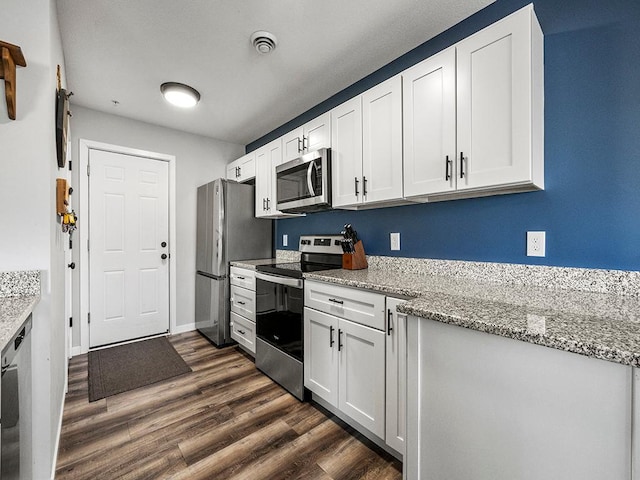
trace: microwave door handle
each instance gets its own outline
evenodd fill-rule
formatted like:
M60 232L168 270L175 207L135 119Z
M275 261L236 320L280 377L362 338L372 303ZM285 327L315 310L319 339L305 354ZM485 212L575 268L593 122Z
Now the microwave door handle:
M307 185L310 193L312 197L316 197L314 196L316 195L314 190L313 185L311 178L312 174L312 169L316 168L315 162L311 161L309 165L307 171Z

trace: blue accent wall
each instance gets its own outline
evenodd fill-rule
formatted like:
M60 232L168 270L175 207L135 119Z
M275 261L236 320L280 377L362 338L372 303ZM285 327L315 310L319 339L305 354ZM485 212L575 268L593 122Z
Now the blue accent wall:
M307 233L339 233L345 223L351 223L359 233L368 254L379 255L634 270L640 270L640 0L538 0L533 4L545 36L545 191L359 211L328 211L276 222L276 248L296 249L299 235ZM526 5L527 1L500 0L270 133L246 146L251 151L469 35ZM527 230L546 230L546 258L526 257ZM401 251L392 253L389 245L389 232L401 232ZM282 234L289 234L289 247L282 247Z

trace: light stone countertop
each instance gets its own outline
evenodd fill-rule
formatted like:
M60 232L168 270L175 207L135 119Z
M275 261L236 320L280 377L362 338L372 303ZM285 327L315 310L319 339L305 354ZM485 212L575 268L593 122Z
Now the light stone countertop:
M276 258L267 258L265 259L246 260L234 261L230 262L230 265L241 268L245 268L251 270L256 270L256 265L267 264L273 262Z
M11 338L16 334L27 319L40 299L40 295L27 295L29 296L6 297L0 297L0 351L4 350Z
M23 272L0 272L0 351L4 350L11 338L17 333L29 316L40 299L40 272L36 271L27 271Z
M460 278L401 272L371 268L363 270L331 270L304 274L304 279L323 281L345 286L368 289L391 296L414 297L398 308L403 313L579 354L635 367L640 366L640 301L639 297L570 290L555 290L532 286L512 285Z

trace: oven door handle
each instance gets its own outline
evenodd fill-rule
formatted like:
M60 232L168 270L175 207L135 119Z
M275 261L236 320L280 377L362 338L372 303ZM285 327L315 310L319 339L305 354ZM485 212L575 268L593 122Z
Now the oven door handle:
M316 195L315 191L313 187L313 183L311 178L312 176L312 172L314 168L317 169L315 162L316 161L311 161L309 164L307 171L307 184L311 197L315 197Z
M303 279L298 279L292 278L273 275L264 274L260 272L256 272L255 277L260 280L292 287L300 289L304 288L303 287Z

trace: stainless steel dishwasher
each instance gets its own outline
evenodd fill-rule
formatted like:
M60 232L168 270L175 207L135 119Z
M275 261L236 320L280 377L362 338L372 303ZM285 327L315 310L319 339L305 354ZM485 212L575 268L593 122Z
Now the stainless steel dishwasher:
M32 325L32 319L30 315L26 322L18 332L10 341L2 352L1 368L0 413L1 448L0 463L0 479L5 480L32 479L32 437L31 366L31 340L30 333Z

